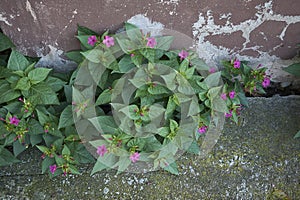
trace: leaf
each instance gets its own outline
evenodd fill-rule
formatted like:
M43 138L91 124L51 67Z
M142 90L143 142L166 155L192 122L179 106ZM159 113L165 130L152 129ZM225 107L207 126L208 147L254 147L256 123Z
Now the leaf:
M76 146L73 153L73 158L80 163L84 163L83 164L87 163L91 163L95 162L95 160L93 156L87 151L84 145L80 144L76 144Z
M77 63L77 64L81 63L84 59L83 55L79 52L81 52L80 50L76 50L74 51L70 51L65 54L67 57L68 58L73 61Z
M15 156L17 156L25 150L26 150L26 146L25 145L20 143L19 140L16 140L13 144L13 151Z
M4 83L0 85L0 104L10 101L19 97L22 94L18 91L14 91L16 90L12 89L8 83Z
M135 65L132 60L132 59L129 55L125 55L119 62L119 68L120 72L125 73L129 71L135 67Z
M89 50L93 49L94 47L88 44L88 38L93 35L79 35L75 37L78 38L80 42L83 46L84 47Z
M42 164L42 173L46 173L44 172L49 171L49 167L54 164L55 164L55 159L53 158L51 158L47 156L43 161Z
M77 23L78 35L93 35L98 36L98 33L86 27L82 26L81 26L78 24Z
M117 41L121 48L124 53L128 54L137 49L137 47L135 43L127 39L119 37L115 38L117 39Z
M67 82L62 81L61 79L50 76L49 75L45 81L46 84L51 87L51 89L55 92L57 92L63 88L66 83Z
M47 115L38 109L36 109L37 114L39 122L43 127L45 124L50 122L51 120Z
M213 73L207 76L204 80L204 81L208 87L209 88L215 87L219 85L220 82L221 72L215 72L217 73Z
M157 44L155 47L157 49L168 50L170 47L174 39L174 37L172 36L164 36L156 38Z
M30 135L30 142L32 146L36 146L34 145L41 143L43 140L43 138L41 134L39 135Z
M58 101L57 95L51 88L51 87L44 83L39 83L41 84L34 85L30 88L28 96L27 95L25 96L31 100L31 101L36 103L40 105L43 104L47 105L52 104L59 104L59 99Z
M110 154L106 154L102 157L99 157L97 160L96 164L95 164L91 173L91 175L92 175L97 172L102 171L104 169L108 168L112 168L115 164L116 162L117 164L117 159L115 155L108 153Z
M91 49L93 50L84 51L86 52L81 52L82 55L87 59L92 62L96 63L100 63L100 56L103 55L103 51L102 51L99 49Z
M70 155L71 154L70 150L65 143L63 150L62 151L62 155Z
M95 106L96 105L101 105L106 104L111 102L111 94L112 96L111 91L110 89L107 89L105 90L101 93L97 99Z
M29 79L30 78L24 77L20 79L17 83L17 84L14 89L23 90L29 90L31 86L31 83Z
M117 129L117 125L116 125L113 117L111 116L100 116L89 119L89 120L96 128L101 134L114 133Z
M285 71L295 76L296 76L300 77L300 63L297 63L293 64L288 66L288 67L282 69Z
M2 146L0 146L0 166L3 167L1 166L5 166L15 163L20 162L13 154Z
M32 84L36 84L40 82L45 80L52 69L42 68L37 68L33 70L28 73L28 77L30 80Z
M0 51L3 51L7 49L15 47L15 46L12 42L7 36L0 32Z
M138 27L134 25L129 23L125 23L125 27L127 36L131 39L129 40L135 41L133 42L141 44L142 42L142 38L143 36L141 31Z
M36 120L34 119L30 119L29 123L28 124L28 129L30 136L42 134L44 133L44 129L42 125ZM39 116L38 114L39 119L40 118L43 117L42 122L46 122L44 121L48 119L46 118L45 117L46 116ZM40 112L39 110L38 112ZM41 115L41 112L40 114Z
M187 152L193 153L197 155L200 153L200 149L199 146L196 141L193 141L190 146L187 150Z
M171 174L178 175L179 174L178 170L177 165L174 161L173 163L166 165L168 166L163 167L163 169L171 173ZM161 167L163 165L162 163Z
M64 128L68 126L70 126L74 124L74 121L72 111L72 105L68 105L63 111L60 116L59 122L58 129Z
M11 54L8 61L8 65L7 68L15 71L24 70L25 70L28 65L30 64L27 60L22 54L15 50L12 50Z
M298 131L294 137L294 139L299 138L300 138L300 131Z
M159 84L156 84L153 86L148 87L148 92L153 95L168 94L170 93L168 89L164 86Z

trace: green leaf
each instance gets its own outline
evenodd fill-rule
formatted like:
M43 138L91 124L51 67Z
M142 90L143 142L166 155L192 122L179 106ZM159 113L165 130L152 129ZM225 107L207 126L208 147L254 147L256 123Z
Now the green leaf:
M59 99L58 101L57 95L51 88L51 87L46 84L42 83L39 84L35 85L34 85L30 88L29 93L29 94L25 96L31 100L31 101L36 103L39 104L43 104L47 105L52 104L59 104Z
M76 144L76 146L73 153L73 158L80 163L91 163L95 162L95 160L93 156L87 151L84 145L80 144Z
M141 31L138 27L134 25L129 23L125 23L125 27L127 35L130 39L131 40L135 42L136 43L137 43L141 44L142 42L142 38L143 36Z
M43 138L41 134L39 135L31 135L30 138L30 142L32 146L33 146L42 142L43 140Z
M40 82L45 80L52 69L42 68L37 68L33 70L28 73L28 77L30 80L32 84L36 84Z
M0 146L0 166L3 167L1 166L5 166L15 163L20 162L13 154L2 146Z
M72 111L72 105L68 105L63 111L60 116L59 122L58 129L64 128L68 126L70 126L74 124L74 121Z
M26 150L26 146L20 143L19 140L16 140L13 144L13 151L15 156L17 156L25 150Z
M293 64L288 66L288 67L282 69L285 71L295 76L296 76L300 77L300 63L297 63Z
M124 53L128 54L137 49L137 47L135 43L127 39L119 37L115 38L117 39L117 41L121 48Z
M111 90L109 89L104 90L102 93L101 93L97 99L95 106L96 105L101 105L106 104L111 102Z
M103 51L102 51L99 49L93 49L88 51L82 52L80 53L87 59L92 62L96 63L100 63L100 56L103 55Z
M174 39L174 37L172 36L164 36L156 38L157 45L154 47L157 49L168 50L170 47Z
M54 164L55 164L55 159L53 158L47 157L43 160L42 165L42 173L46 173L45 172L50 170L49 167Z
M178 170L177 165L174 161L173 163L166 165L168 166L163 167L163 169L171 173L171 174L178 175L179 174ZM160 165L163 166L163 165L164 164Z
M49 123L51 121L50 117L49 117L43 112L38 109L36 109L37 113L37 115L39 122L43 127L45 123Z
M168 94L171 92L164 86L159 84L156 84L153 86L148 87L148 92L153 95Z
M25 70L28 65L30 64L27 60L22 54L15 50L14 49L11 53L10 58L9 56L8 64L7 68L15 71L24 70Z
M129 71L135 67L135 65L132 60L132 59L129 55L125 55L119 62L119 68L120 72L125 73Z
M96 128L101 134L111 133L115 133L115 132L117 129L117 125L116 125L113 117L111 116L100 116L93 118L89 119L89 120Z
M70 149L66 146L68 145L64 145L64 147L62 151L62 155L70 155L71 154Z
M0 86L0 104L10 101L19 97L22 94L18 91L14 91L16 90L12 89L8 83L2 83Z
M131 163L131 160L126 156L120 157L120 160L116 163L114 167L117 167L118 165L118 170L117 174L118 174L126 170Z
M300 138L300 131L298 131L294 137L296 140L296 138Z
M95 164L91 173L91 175L95 174L95 173L103 170L104 169L109 168L113 166L114 166L117 161L116 156L115 156L112 154L106 154L102 157L99 157L97 160L96 164Z
M187 152L193 153L197 155L200 153L200 149L199 146L196 141L193 141L190 146L187 150Z
M77 25L78 35L93 35L98 36L98 33L86 27L82 26L81 27L78 23Z
M85 48L89 50L94 48L92 47L94 46L89 45L88 42L88 38L92 35L79 35L75 37L78 38L81 43Z
M65 54L67 57L68 58L73 61L77 63L77 64L81 63L84 59L84 58L80 52L81 52L80 50L76 50L74 51L70 51Z
M8 49L11 48L15 47L15 46L12 42L7 36L0 32L0 51L3 51Z
M219 85L220 82L221 72L215 72L217 73L213 73L207 76L204 80L204 81L208 87L209 88L215 87Z
M28 130L30 135L32 135L30 136L42 134L44 133L44 129L42 125L36 120L34 119L30 119L28 126ZM42 118L44 119L40 119L43 121L41 122L46 122L44 121L48 119L44 117L46 116L45 115L41 116L41 112L39 117L38 115L39 118L43 117ZM41 111L37 111L39 112Z
M30 78L24 77L20 79L17 83L17 84L14 89L23 90L29 90L31 86L31 81L28 79Z
M62 81L61 79L50 76L49 75L45 81L46 84L51 87L51 89L55 92L56 92L62 89L66 83L67 82Z

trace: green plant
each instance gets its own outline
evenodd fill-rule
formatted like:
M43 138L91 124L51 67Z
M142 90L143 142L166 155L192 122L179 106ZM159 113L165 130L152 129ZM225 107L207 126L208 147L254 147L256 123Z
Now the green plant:
M162 168L174 174L178 174L175 160L181 152L199 153L198 139L209 131L209 127L217 123L220 116L229 118L237 122L242 105L247 106L247 100L244 93L264 92L263 87L270 85L270 80L265 74L265 68L253 69L237 59L223 62L223 67L218 71L208 66L192 50L169 50L173 40L172 36L153 37L149 34L145 34L133 24L125 23L125 33L113 34L106 32L101 35L85 27L78 26L78 38L81 44L81 50L68 52L66 56L78 63L78 68L73 73L61 75L45 68L35 68L34 60L24 56L17 51L11 41L1 33L0 51L2 51L0 59L0 118L0 161L1 166L17 162L16 157L30 146L36 146L42 153L42 173L47 172L51 176L69 173L80 173L76 168L77 164L94 162L94 159L85 147L89 148L91 153L98 156L92 174L105 169L113 168L121 172L146 163L151 169ZM14 152L8 151L11 145Z

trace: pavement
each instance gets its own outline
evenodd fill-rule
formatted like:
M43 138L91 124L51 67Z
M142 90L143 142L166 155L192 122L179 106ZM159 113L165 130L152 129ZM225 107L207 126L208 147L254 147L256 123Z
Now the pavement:
M41 174L41 154L36 150L29 150L20 155L21 162L7 167L0 167L0 199L77 199L163 199L231 199L245 200L254 199L300 199L300 138L294 139L294 135L300 128L300 96L289 96L283 97L276 96L269 98L249 98L249 108L243 110L239 127L227 119L217 144L206 157L189 154L185 154L178 159L179 175L173 175L164 171L158 171L141 174L122 173L116 176L116 171L106 171L90 176L92 165L85 165L80 167L81 175L73 175L61 176L51 179L46 175Z

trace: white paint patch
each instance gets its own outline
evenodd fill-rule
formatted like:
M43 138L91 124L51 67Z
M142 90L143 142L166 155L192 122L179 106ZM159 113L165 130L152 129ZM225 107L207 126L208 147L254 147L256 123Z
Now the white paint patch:
M29 1L27 0L26 3L26 9L29 13L30 11L30 13L33 18L35 23L37 21L37 17L35 12L32 7Z
M281 59L277 58L279 57L269 55L270 51L269 52L264 52L258 49L262 46L248 46L250 42L250 34L265 22L270 21L285 22L286 24L282 31L278 36L283 42L285 35L285 33L290 24L294 24L300 22L300 16L285 16L278 14L274 14L272 7L273 5L271 0L265 3L255 7L257 10L255 15L256 19L249 19L240 23L235 25L231 21L231 13L221 15L219 19L227 19L226 25L221 25L215 24L213 15L211 10L207 11L206 16L202 13L199 14L199 19L193 26L193 33L194 37L197 41L197 48L200 57L204 59L208 64L213 65L218 65L221 59L230 59L230 56L236 56L242 60L247 60L251 61L253 65L258 65L256 64L262 63L269 68L269 73L273 73L272 70L272 66ZM246 41L242 44L243 48L241 50L237 51L220 46L214 45L205 39L208 35L219 35L230 34L241 31L242 32L242 36ZM257 57L245 56L237 55L248 50L252 50L258 52L259 56ZM279 44L271 50L272 52L281 46L283 44ZM269 40L265 35L265 33L261 32L265 40ZM276 76L272 76L273 80L276 79Z
M139 14L132 17L128 20L128 22L135 25L140 28L143 32L145 34L149 33L150 31L151 36L161 35L162 30L163 32L164 26L162 23L157 22L153 22L148 18L145 16L141 14Z
M0 13L0 21L4 22L6 25L11 26L13 25L7 21L7 17L3 16L6 14L4 13Z

